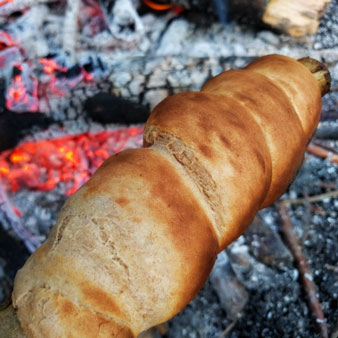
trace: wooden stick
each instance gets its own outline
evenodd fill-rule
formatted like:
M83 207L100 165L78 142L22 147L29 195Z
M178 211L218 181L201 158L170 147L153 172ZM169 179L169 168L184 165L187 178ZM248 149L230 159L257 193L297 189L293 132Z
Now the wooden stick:
M287 210L286 204L282 202L279 207L280 213L282 220L282 232L289 247L296 260L300 273L302 284L306 293L308 305L314 317L321 336L323 338L328 338L328 329L327 325L326 320L323 313L322 307L319 301L316 293L316 289L310 269L307 261L303 254L299 243L297 237L296 233L292 224Z
M331 78L330 73L327 67L322 63L315 59L309 57L305 57L305 58L298 59L297 61L303 64L312 74L316 79L320 87L322 96L329 92L331 85Z
M331 264L326 264L323 266L327 269L335 272L338 273L338 266L330 265Z

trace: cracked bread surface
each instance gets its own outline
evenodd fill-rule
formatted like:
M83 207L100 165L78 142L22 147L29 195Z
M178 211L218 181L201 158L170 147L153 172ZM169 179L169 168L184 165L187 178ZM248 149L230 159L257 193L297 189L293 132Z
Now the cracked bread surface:
M306 66L294 59L286 56L273 54L275 55L269 55L259 58L248 65L245 69L261 74L271 80L280 90L284 92L297 114L306 136L305 144L311 139L319 121L320 117L322 99L321 90L318 82Z
M255 60L244 69L227 71L215 77L206 83L201 91L219 94L233 98L249 111L262 130L270 153L272 164L272 179L269 191L261 207L261 209L271 204L281 196L295 176L302 162L306 147L314 132L320 117L321 107L321 95L320 88L315 78L304 65L291 58L280 55L268 55Z
M159 142L157 135L169 135L168 145L177 138L181 143L181 147L185 150L184 155L181 159L176 156L178 161L182 162L187 171L195 173L195 182L205 191L213 191L204 196L210 200L210 205L214 205L217 213L217 221L216 230L221 250L241 234L251 221L261 205L268 191L271 180L271 158L261 129L249 112L233 99L218 94L199 92L177 94L167 98L155 107L146 124L145 131L145 145ZM167 146L169 152L174 151ZM208 183L211 187L207 187Z

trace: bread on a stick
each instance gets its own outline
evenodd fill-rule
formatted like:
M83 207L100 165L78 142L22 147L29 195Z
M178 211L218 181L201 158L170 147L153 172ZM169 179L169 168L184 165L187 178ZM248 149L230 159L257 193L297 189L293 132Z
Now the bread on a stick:
M141 332L174 316L194 297L206 280L218 253L245 230L258 210L276 200L291 182L301 164L307 144L317 125L321 109L321 93L324 83L315 78L305 63L284 56L270 55L257 60L243 70L225 72L207 82L201 92L183 93L167 98L154 109L145 127L144 148L124 151L108 159L82 188L68 199L49 238L30 258L16 276L12 300L23 334L29 338L98 337L135 337Z

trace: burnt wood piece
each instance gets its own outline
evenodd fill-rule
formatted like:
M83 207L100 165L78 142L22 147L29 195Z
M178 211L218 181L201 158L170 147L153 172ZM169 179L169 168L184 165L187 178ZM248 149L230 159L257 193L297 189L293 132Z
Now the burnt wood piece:
M324 14L330 0L302 0L298 1L286 0L270 0L267 5L262 18L262 21L294 37L300 37L309 34L314 34L317 32L319 24L319 20Z
M267 6L269 0L229 0L229 11L231 15L239 16L237 15L244 16L242 15L253 17L257 19L261 19L263 16Z
M133 124L137 124L144 123L147 119L150 113L148 108L144 106L135 103L129 100L119 97L114 96L108 93L101 92L86 100L84 107L86 111L92 120L105 124L109 123L124 124L128 125Z
M295 37L299 37L316 33L319 25L319 20L324 14L330 1L331 0L302 0L298 1L288 0L230 0L230 8L231 12L244 15L253 16L262 20L263 22L280 31Z
M234 13L241 13L244 15L253 16L262 20L263 22L280 31L288 34L294 37L299 37L316 33L319 25L319 20L324 14L329 4L330 0L301 0L297 1L289 0L230 0L230 11Z
M252 18L263 22L280 31L295 37L299 37L316 33L319 25L319 20L324 14L331 0L300 0L296 1L292 0L215 0L211 1L199 0L172 0L165 3L172 3L177 6L181 6L189 12L197 12L202 13L210 18L210 14L217 15L220 21L225 23L227 16L231 19L239 17Z
M42 128L47 128L53 121L41 113L33 113L29 112L17 113L11 111L6 108L6 102L5 93L6 89L5 80L2 78L0 78L0 145L0 152L8 149L12 148L17 145L21 138L26 134L27 134L32 127L35 126Z
M47 128L53 121L41 113L15 113L4 108L3 112L0 112L0 151L2 151L15 147L23 136L27 134L34 125L41 128Z

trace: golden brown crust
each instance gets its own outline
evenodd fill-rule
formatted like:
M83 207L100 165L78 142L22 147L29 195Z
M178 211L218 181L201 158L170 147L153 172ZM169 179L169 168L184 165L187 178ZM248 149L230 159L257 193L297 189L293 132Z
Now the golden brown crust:
M269 205L279 198L293 179L302 162L306 144L306 139L298 116L285 93L268 78L265 76L250 70L230 70L219 75L206 83L202 91L225 95L227 100L230 97L243 106L251 115L259 125L264 135L270 154L272 162L272 179L269 191L261 207Z
M145 133L151 128L156 128L161 131L178 138L188 147L192 149L197 159L210 175L215 183L215 188L219 197L220 203L218 210L223 222L218 225L217 233L219 234L220 248L223 248L241 234L252 219L263 201L270 185L271 175L271 161L269 152L261 129L248 111L234 99L215 94L200 92L177 94L162 101L153 111L147 122ZM256 182L260 182L259 187Z
M321 89L315 78L307 68L299 62L291 58L280 55L269 55L257 59L245 68L261 74L262 74L274 82L274 84L284 91L299 117L306 137L306 143L309 141L313 134L320 118L321 106Z
M121 325L98 314L94 313L87 309L79 306L66 299L60 294L47 289L35 289L26 296L26 300L18 310L18 316L21 320L22 329L30 337L39 338L37 337L46 338L50 337L57 338L63 338L67 337L78 338L103 338L107 337L130 338L134 337L133 333L128 328ZM34 314L33 318L31 315L32 311Z
M208 82L200 92L178 94L165 100L154 109L147 123L144 136L146 149L128 150L113 156L104 163L87 183L67 201L48 240L32 255L17 275L13 295L13 305L17 310L18 318L25 333L29 338L70 337L133 337L143 330L167 320L183 308L196 294L207 278L218 252L243 232L258 210L278 197L290 182L301 162L307 141L312 135L320 113L320 89L310 72L301 64L289 58L275 55L262 58L250 65L245 70L227 72Z
M213 264L218 250L218 245L209 220L199 202L177 172L176 168L168 159L152 149L139 149L122 152L106 161L87 184L68 200L59 217L58 223L49 239L30 259L17 276L13 299L15 307L19 309L18 314L25 330L34 319L29 314L36 312L36 303L27 298L28 293L38 294L47 288L54 294L60 295L70 302L98 313L105 318L117 321L136 333L168 319L184 307L196 294L205 282ZM188 279L190 284L183 289L181 285ZM27 306L35 307L35 311L26 311ZM38 330L41 322L34 322L34 326ZM54 322L56 317L50 317Z

